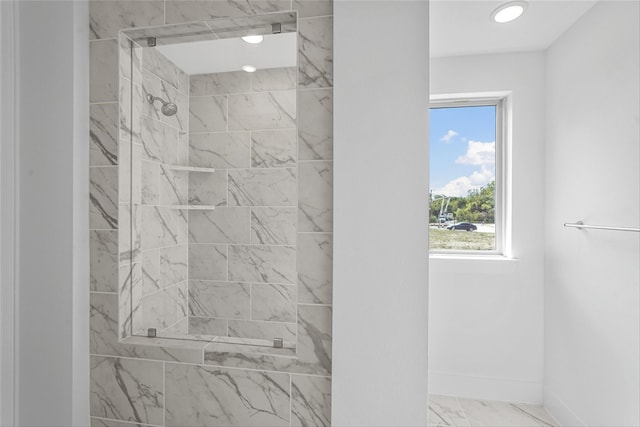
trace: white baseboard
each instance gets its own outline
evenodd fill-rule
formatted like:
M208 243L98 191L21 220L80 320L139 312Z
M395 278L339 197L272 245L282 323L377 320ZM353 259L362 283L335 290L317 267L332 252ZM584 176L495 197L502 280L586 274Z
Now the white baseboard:
M586 427L586 425L558 396L546 387L544 387L543 394L544 407L559 423L562 427Z
M539 405L543 403L543 387L542 383L519 380L498 378L470 376L429 371L429 393L476 399L502 401L518 403L536 404Z

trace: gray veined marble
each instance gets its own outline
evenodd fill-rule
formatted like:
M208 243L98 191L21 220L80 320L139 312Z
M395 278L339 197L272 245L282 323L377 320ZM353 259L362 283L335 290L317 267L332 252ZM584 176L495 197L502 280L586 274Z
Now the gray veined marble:
M90 102L118 102L118 42L114 39L109 40L98 40L90 42Z
M119 203L130 203L139 204L141 201L141 194L142 178L139 166L141 162L142 152L142 145L134 143L132 144L128 141L122 141L119 145L119 163L125 167L118 168L119 186ZM129 165L136 165L130 169Z
M331 382L330 378L305 376L299 375L292 375L291 426L331 426Z
M145 427L149 425L139 423L135 423L109 419L95 417L91 417L90 422L90 427Z
M206 172L188 172L188 203L191 205L197 205L222 207L227 206L227 173L224 171Z
M189 326L188 333L191 335L198 335L221 336L227 336L228 326L228 321L224 319L203 318L190 316L188 320L189 322Z
M277 337L282 338L286 342L295 342L296 338L296 328L295 323L287 323L247 320L229 320L229 330L228 335L232 337L254 339L262 339L271 340Z
M90 166L116 165L118 161L118 103L109 103L107 104L94 104L90 106Z
M283 168L296 166L297 158L297 141L295 129L285 129L283 130L277 130L255 131L251 132L251 166L255 168Z
M471 426L512 427L552 427L557 424L542 407L533 405L516 404L501 402L477 400L457 398L464 413L467 420Z
M160 164L148 161L141 161L140 167L141 185L141 204L154 205L159 204L160 190Z
M202 348L208 343L198 343L190 342L188 347L184 341L170 342L171 346L165 341L164 346L145 338L136 344L125 344L118 341L118 298L117 294L91 293L90 298L90 353L96 355L106 355L161 360L176 361L188 363L202 363Z
M146 116L142 118L141 135L143 151L141 159L154 161L165 164L175 165L177 161L178 130L159 121Z
M249 92L251 87L251 78L250 74L243 71L234 71L232 72L226 72L206 74L192 75L190 79L190 96L220 95L225 94Z
M130 27L139 27L161 25L164 23L164 8L163 0L146 0L144 1L91 1L89 4L89 15L90 23L89 27L91 39L99 39L114 38L118 36L118 30Z
M428 412L428 422L429 426L437 427L460 426L468 426L470 425L458 401L455 397L433 395L429 395Z
M227 245L201 244L189 244L189 279L202 280L225 281L227 278Z
M160 270L160 249L153 249L142 252L141 256L142 280L142 294L145 295L161 289Z
M156 49L152 47L151 48L142 48L142 67L154 74L162 80L170 84L176 89L184 94L188 94L189 86L183 86L185 83L185 73L176 65Z
M332 349L332 312L331 307L315 305L298 305L298 331L297 352L299 364L307 366L314 374L323 375L330 375L332 363L331 361Z
M300 21L299 30L298 53L298 82L300 87L306 88L333 87L333 36L332 32L333 24L333 19L330 17L324 17L305 19Z
M299 95L298 118L299 152L299 156L300 160L333 160L333 93L332 89L302 90Z
M251 209L251 244L276 245L296 245L297 211L294 207L288 208L255 207Z
M149 328L155 328L158 330L162 330L174 324L178 319L178 299L176 286L169 287L144 296L141 300L140 304L141 318L141 324L140 328L143 333Z
M188 276L188 245L179 245L159 249L160 261L160 282L162 287L167 287L187 280Z
M143 225L141 235L141 245L143 250L174 245L177 243L177 211L161 207L143 206L138 207L141 212L141 222Z
M121 77L120 82L120 101L119 105L120 127L119 133L121 141L137 143L142 143L141 136L142 131L141 126L142 110L144 106L143 99L142 89L141 85L131 83L131 81Z
M315 161L313 162L300 162L299 167L299 231L306 232L325 232L332 231L333 205L333 166L332 162L324 161Z
M178 23L204 19L260 14L288 10L291 4L289 0L221 0L217 1L185 0L166 0L166 23Z
M226 169L249 168L250 154L250 132L232 132L230 133L213 133L191 134L189 137L189 165L199 167L207 167L219 169Z
M289 403L290 397L289 374L259 372L198 366L167 364L165 376L166 380L166 426L227 426L231 425L252 426L289 426Z
M184 171L174 170L165 166L160 166L159 197L160 205L166 206L177 205L187 205L189 185L189 175Z
M298 233L297 258L298 282L298 302L302 303L319 304L331 304L332 300L332 237L330 233Z
M259 69L251 74L251 88L253 92L258 92L282 90L295 89L297 82L297 71L295 67L285 67L281 68Z
M135 204L133 205L120 202L118 212L119 217L118 228L119 256L120 262L127 263L140 261L141 245L141 214L139 205Z
M163 363L109 357L91 356L91 394L90 399L91 415L100 417L151 424L161 425L163 421Z
M118 225L118 167L92 167L90 171L90 228L95 229L116 229Z
M189 211L189 233L190 243L249 243L250 239L250 208L228 207L221 207L214 210L193 210Z
M296 284L296 260L295 247L289 246L259 246L231 245L229 248L229 257L228 266L229 280L233 281L290 284Z
M303 18L319 16L324 16L333 15L333 0L293 0L293 8L298 11L298 17Z
M251 319L275 322L288 322L292 323L296 321L296 285L253 284L251 286Z
M90 249L90 283L92 291L109 292L117 292L118 288L118 234L116 230L92 230L89 235Z
M227 130L227 108L228 101L227 96L205 96L201 97L189 97L189 132L218 132Z
M267 169L229 170L229 204L239 206L295 206L297 199L297 187L296 189L297 175L296 170L292 168L285 169Z
M247 94L233 95L229 95L228 101L229 121L229 130L258 130L292 128L296 126L296 90L285 90L283 91L262 92Z
M189 311L192 316L214 318L237 319L250 319L250 284L227 282L217 282L189 280Z
M141 308L142 294L142 275L140 263L121 265L119 271L119 281L118 298L120 318L119 326L120 328L120 338L126 338L126 337L139 332L142 328L142 312Z

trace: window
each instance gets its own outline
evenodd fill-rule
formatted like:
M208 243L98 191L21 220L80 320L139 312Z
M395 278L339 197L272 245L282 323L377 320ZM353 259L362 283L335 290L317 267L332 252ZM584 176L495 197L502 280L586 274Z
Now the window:
M430 220L429 248L431 253L504 254L504 168L505 112L506 96L490 97L439 97L431 100L430 115Z

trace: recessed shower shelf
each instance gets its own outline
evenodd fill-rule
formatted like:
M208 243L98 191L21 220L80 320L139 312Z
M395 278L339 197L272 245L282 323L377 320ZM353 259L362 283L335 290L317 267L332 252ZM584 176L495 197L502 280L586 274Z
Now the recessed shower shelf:
M211 205L171 205L166 207L170 209L185 210L215 210L216 208L215 206Z
M170 170L178 171L197 172L211 173L215 172L215 168L197 167L190 166L170 165L166 165L165 167Z

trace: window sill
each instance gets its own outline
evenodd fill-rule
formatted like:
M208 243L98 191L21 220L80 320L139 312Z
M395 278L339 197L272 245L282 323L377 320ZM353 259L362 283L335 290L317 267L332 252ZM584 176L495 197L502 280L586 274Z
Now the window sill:
M510 258L503 255L495 254L471 254L453 253L449 254L439 253L429 254L430 268L430 273L448 273L471 274L507 274L512 273L517 269L520 260L515 258Z

